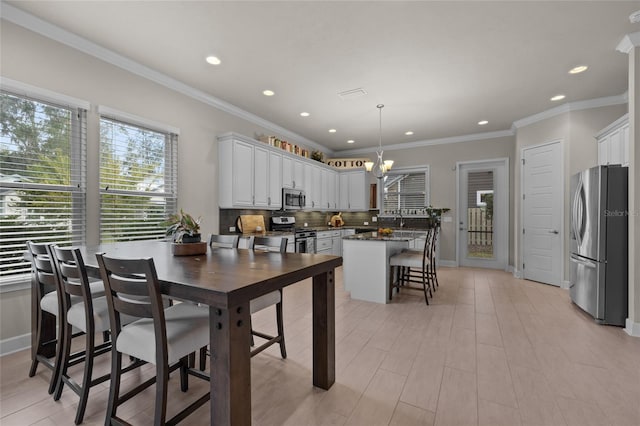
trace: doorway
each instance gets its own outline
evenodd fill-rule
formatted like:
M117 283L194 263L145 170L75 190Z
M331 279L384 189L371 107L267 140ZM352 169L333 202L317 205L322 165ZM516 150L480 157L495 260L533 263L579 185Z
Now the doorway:
M523 278L557 286L561 285L563 258L563 194L564 188L562 144L560 140L549 143L526 148L522 150L522 228L522 264Z
M461 266L488 268L506 270L508 263L509 190L508 176L509 170L509 158L468 162L458 162L456 167L457 173L457 218L458 222L457 233L457 263Z

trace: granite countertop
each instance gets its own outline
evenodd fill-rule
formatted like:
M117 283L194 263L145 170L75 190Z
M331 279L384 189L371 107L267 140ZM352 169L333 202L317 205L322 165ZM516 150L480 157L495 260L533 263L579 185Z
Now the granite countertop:
M401 233L393 233L389 235L384 235L380 233L376 232L367 232L343 237L343 240L349 240L372 241L410 241L416 238L414 235L398 235Z

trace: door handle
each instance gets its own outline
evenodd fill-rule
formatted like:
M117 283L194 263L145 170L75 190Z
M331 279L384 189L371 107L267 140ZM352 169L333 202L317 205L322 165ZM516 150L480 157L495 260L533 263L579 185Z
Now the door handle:
M558 234L560 233L556 230L551 230L547 232L554 234Z

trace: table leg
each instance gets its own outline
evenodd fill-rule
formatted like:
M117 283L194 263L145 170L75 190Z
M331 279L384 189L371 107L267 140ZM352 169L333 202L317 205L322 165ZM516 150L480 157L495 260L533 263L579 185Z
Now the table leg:
M313 385L326 390L330 388L335 381L335 293L334 270L313 276Z
M211 358L210 362L211 420L211 425L251 425L251 383L250 348L250 322L249 301L245 303L228 309L222 309L210 307L210 346Z

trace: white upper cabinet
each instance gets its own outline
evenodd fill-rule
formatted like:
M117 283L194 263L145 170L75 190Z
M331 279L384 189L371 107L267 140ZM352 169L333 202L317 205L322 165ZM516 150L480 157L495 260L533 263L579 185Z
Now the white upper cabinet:
M219 184L219 206L223 208L254 208L277 209L281 208L282 168L282 155L252 142L235 137L219 137L218 147Z
M305 165L303 161L287 156L283 156L283 166L282 179L283 187L288 188L301 189L305 189L305 177L304 173Z
M596 136L598 147L598 165L620 164L627 167L629 163L629 127L628 114L625 115L599 132Z
M368 177L366 171L360 171L340 172L340 186L338 208L340 210L360 211L369 209L369 192Z
M364 170L358 171L339 172L333 168L309 159L299 157L238 134L228 133L218 137L218 162L219 208L255 208L276 210L282 208L282 188L303 189L306 193L306 209L329 211L348 210L368 210L369 202L368 176Z

